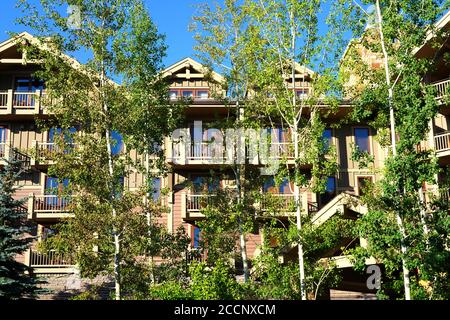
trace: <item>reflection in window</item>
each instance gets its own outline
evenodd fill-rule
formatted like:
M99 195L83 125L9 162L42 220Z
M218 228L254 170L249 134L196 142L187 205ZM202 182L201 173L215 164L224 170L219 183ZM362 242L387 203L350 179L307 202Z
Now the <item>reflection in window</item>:
M61 194L64 190L64 189L68 187L69 183L69 179L64 179L60 182L58 178L54 177L48 177L46 178L45 187L45 194L50 195L56 195Z
M193 91L191 90L187 91L183 91L182 94L184 98L193 98Z
M112 143L112 153L113 155L117 155L121 153L123 150L123 139L121 135L116 131L112 131L111 133Z
M31 78L27 77L29 78L17 78L15 79L15 83L14 90L17 92L35 92L38 90L44 90L45 86L44 85L44 81Z
M308 97L309 90L304 88L305 89L298 89L295 91L298 98L301 99L307 99Z
M65 191L69 185L69 180L64 178L61 182L57 177L47 177L45 182L45 186L44 195L47 195L44 199L46 207L51 206L55 207L64 206L70 201L65 197L60 197Z
M201 90L197 91L197 98L202 99L207 99L208 97L208 91L206 90Z
M161 192L161 178L153 178L152 181L152 197L153 201L157 202L160 200Z
M195 248L199 248L200 246L200 236L201 230L197 226L193 226L193 230L192 247Z
M6 136L7 130L6 132L7 128L5 127L1 127L0 125L0 142L6 142Z
M325 129L322 136L323 137L324 145L324 152L328 152L332 143L332 130L330 129Z
M169 93L170 100L171 99L176 99L178 96L178 91L174 90L171 90Z
M282 183L278 186L276 186L274 177L270 175L265 181L263 187L263 192L265 193L280 194L290 194L291 192L289 182L287 178L284 178Z
M365 152L370 153L369 142L369 129L367 128L355 128L354 131L355 139L355 143L357 147L360 152Z
M322 206L323 206L330 202L336 195L336 181L335 177L328 177L327 180L326 185L326 189L325 193L321 194L320 197L320 201Z
M203 193L212 193L220 188L220 182L219 178L215 177L213 178L205 176L194 176L196 177L192 177L193 189L194 193L200 194Z

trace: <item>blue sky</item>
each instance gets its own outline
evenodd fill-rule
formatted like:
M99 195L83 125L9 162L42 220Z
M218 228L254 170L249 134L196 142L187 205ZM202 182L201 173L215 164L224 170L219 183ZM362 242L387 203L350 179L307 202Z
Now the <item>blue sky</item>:
M157 25L160 32L166 34L166 41L169 47L165 61L165 65L169 65L188 56L193 56L193 49L194 43L193 34L188 31L188 26L195 11L194 5L206 1L204 0L145 0L147 6L154 21ZM28 31L32 34L32 30L27 30L22 26L15 24L15 19L21 15L20 9L15 8L16 0L0 0L0 42L9 38L7 31L15 32Z
M192 21L192 17L196 11L195 5L206 2L213 2L208 0L144 0L150 13L160 32L166 35L166 42L168 46L167 57L163 60L166 67L186 57L192 57L195 59L193 48L195 41L192 33L188 31L188 26ZM18 32L27 31L33 34L33 30L29 30L22 26L15 23L16 18L22 15L21 10L15 7L17 0L0 0L0 41L6 40L9 37L7 32ZM83 63L86 57L82 52L74 53L76 59ZM350 39L349 34L345 38ZM320 28L322 33L324 28ZM36 2L39 0L31 0ZM329 8L325 5L325 9ZM325 20L325 13L323 18Z

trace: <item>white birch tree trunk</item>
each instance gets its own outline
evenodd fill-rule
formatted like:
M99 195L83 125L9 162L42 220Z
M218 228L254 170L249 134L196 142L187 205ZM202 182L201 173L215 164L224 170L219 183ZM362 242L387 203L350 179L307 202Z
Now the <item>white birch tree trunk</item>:
M112 209L113 227L114 249L114 270L115 292L115 300L121 300L120 270L120 242L119 235L117 229L115 225L117 216L117 212L114 206L115 195L113 185L114 169L112 156L111 135L109 125L107 125L105 131L106 144L108 157L108 163L109 181L111 192L110 196ZM100 81L102 98L103 110L105 117L108 117L108 106L104 94L104 88L106 80L104 61L101 61L101 77Z
M152 232L151 234L152 219L152 215L150 211L151 210L147 210L146 219L148 230L148 238L150 250L151 250L151 244L152 244L151 240ZM150 175L150 167L149 152L148 149L145 155L146 175L147 184L149 183ZM149 254L150 279L150 280L153 285L154 281L153 258L153 254ZM147 190L144 198L145 200L145 204L147 207L149 203L150 195L149 190Z
M382 17L379 0L376 0L376 8L378 19L379 30L380 36L380 40L383 52L384 59L385 71L386 83L389 89L389 93L388 100L390 112L391 141L392 147L392 152L393 156L397 156L396 144L395 123L395 119L393 105L393 88L391 87L390 72L388 62L389 62L388 55L385 45L384 40L384 35L382 25ZM407 268L405 259L407 252L407 247L405 243L406 233L401 216L398 212L395 212L396 220L401 236L402 269L403 273L403 277L405 296L405 300L411 300L410 282L410 278L409 269Z
M242 187L241 166L238 162L236 172L236 180L238 192L238 206L239 210L238 215L239 215L238 219L239 229L240 247L241 257L243 262L244 282L247 283L249 279L249 272L247 250L246 244L245 233L242 224L242 217L241 217L243 213L241 208L242 200ZM236 106L239 113L239 119L242 120L243 116L243 110L240 108L239 101L237 101ZM240 137L237 138L240 139ZM240 145L240 143L237 144ZM239 152L239 150L236 151ZM235 154L238 155L238 153Z
M296 178L299 171L297 160L295 164L294 193L296 213L296 221L297 229L300 236L302 228L301 217L301 199L300 188L297 183ZM303 247L300 240L298 243L298 253L299 275L300 282L301 300L307 300L305 275ZM294 155L295 159L299 159L300 155L299 149L299 145L298 130L295 124L294 133Z

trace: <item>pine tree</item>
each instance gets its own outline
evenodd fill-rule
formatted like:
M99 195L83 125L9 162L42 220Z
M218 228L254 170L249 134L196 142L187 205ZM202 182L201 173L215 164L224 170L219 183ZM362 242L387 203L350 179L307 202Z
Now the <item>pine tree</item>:
M32 295L36 292L36 281L27 272L29 268L25 265L15 260L15 257L25 252L33 238L24 236L24 235L30 232L30 228L24 223L26 216L22 206L26 199L14 200L13 195L17 189L15 182L22 172L20 161L13 160L6 165L0 172L0 297L10 299L16 299Z

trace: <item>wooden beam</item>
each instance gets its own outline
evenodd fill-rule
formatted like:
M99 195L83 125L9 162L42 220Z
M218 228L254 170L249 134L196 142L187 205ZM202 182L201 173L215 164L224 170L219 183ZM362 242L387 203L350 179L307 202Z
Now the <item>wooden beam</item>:
M202 74L197 74L183 73L179 73L181 74L176 74L175 77L178 78L187 78L185 79L194 78L204 78L204 75Z
M0 63L6 63L17 64L21 64L25 61L22 59L0 59Z

